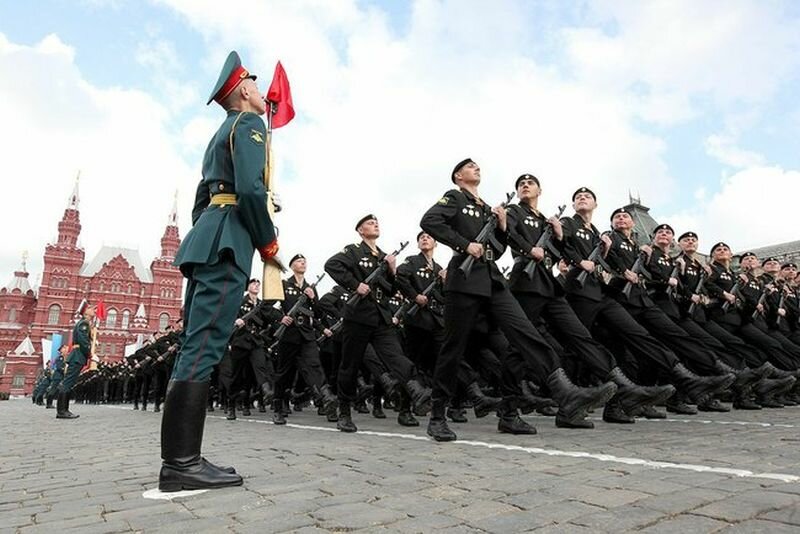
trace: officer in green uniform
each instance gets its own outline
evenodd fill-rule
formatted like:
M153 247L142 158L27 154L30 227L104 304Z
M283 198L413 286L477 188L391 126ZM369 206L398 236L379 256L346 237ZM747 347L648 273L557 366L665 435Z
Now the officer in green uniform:
M56 419L74 419L80 416L69 411L69 402L70 394L77 382L81 370L91 356L92 341L91 337L91 323L95 315L95 307L84 302L79 310L81 317L75 325L72 334L72 343L73 347L67 359L64 377L58 386L57 407Z
M214 366L220 362L233 329L240 300L250 273L253 254L257 249L264 261L274 256L278 248L275 230L268 214L264 182L266 127L260 116L266 112L266 104L259 92L254 77L242 65L237 52L230 52L207 104L215 101L226 110L227 116L206 149L192 216L193 227L184 239L176 256L175 264L188 280L184 303L184 328L182 341L164 403L161 433L161 453L163 462L159 478L159 489L167 492L241 485L243 480L232 467L221 468L200 456L210 377Z

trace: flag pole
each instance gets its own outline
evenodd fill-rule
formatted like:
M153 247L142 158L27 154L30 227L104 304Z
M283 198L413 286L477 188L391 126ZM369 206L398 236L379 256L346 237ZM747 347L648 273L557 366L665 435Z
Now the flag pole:
M274 105L271 101L267 100L267 126L265 147L266 151L266 162L264 174L264 181L267 194L267 208L270 218L274 226L275 218L275 208L273 200L274 191L273 168L274 169L272 148L271 144L272 140L272 120ZM266 300L285 300L281 275L283 270L279 262L275 258L271 258L263 263L262 290L262 298ZM275 228L277 237L278 229L276 225Z

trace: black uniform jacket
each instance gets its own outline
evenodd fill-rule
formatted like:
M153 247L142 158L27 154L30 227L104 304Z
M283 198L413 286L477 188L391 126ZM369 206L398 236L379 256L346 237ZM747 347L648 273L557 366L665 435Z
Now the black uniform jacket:
M434 282L440 280L439 273L443 268L434 261L430 265L424 255L422 253L407 257L397 270L397 285L405 298L413 303L416 297ZM424 329L429 331L443 327L443 311L444 299L440 290L441 284L436 284L428 294L428 305L421 307L413 316L405 315L404 324Z
M325 265L325 270L336 283L353 293L360 283L364 282L371 273L381 265L386 255L379 247L374 252L364 241L360 243L348 245L340 252L330 258ZM386 268L386 273L373 282L371 286L372 290L366 297L362 297L355 305L345 305L342 315L345 320L371 326L386 325L392 325L392 314L387 302L395 292L394 283L394 275Z
M466 250L469 244L475 240L482 229L492 216L491 207L467 191L454 189L449 191L432 207L424 215L420 223L421 228L436 240L450 247L454 253L448 265L445 286L445 290L480 296L491 296L493 286L505 287L507 282L496 265L494 260L500 257L505 250L506 244L506 233L496 228L493 237L494 243L486 244L484 257L475 261L470 275L466 278L457 269L467 256Z
M630 292L630 297L626 298L622 292L629 281L621 275L624 271L633 267L640 254L640 249L633 239L627 237L619 231L615 230L610 235L612 242L606 260L609 266L616 271L608 284L609 292L624 304L635 307L648 307L654 304L648 295L643 284L634 284Z
M314 321L315 308L319 300L316 289L312 288L314 295L313 299L305 298L305 305L301 306L295 315L293 324L287 327L282 339L283 342L293 343L298 344L304 341L315 341L316 337ZM302 285L297 285L293 276L283 281L283 286L285 298L280 304L280 308L284 315L287 315L304 293L305 289L312 286L304 279Z
M510 276L510 285L513 292L532 293L546 297L564 294L560 284L556 282L552 272L552 267L558 260L549 249L545 248L545 258L537 264L531 279L523 272L531 260L529 254L547 227L546 219L541 213L535 212L526 204L515 204L508 207L507 211L508 243L514 258L514 263ZM553 236L552 243L557 250L563 243L557 240Z
M677 286L673 291L672 296L668 295L667 291L669 287L669 280L675 266L674 260L667 254L657 247L653 247L653 251L649 258L646 267L652 278L645 284L652 299L666 314L675 319L680 318L680 310L677 302L678 298ZM680 282L679 276L675 277Z
M600 277L602 269L596 264L595 272L586 277L585 283L581 287L577 279L583 271L578 264L582 261L588 259L592 252L601 241L599 231L592 223L587 227L582 217L577 213L572 217L561 218L563 233L563 253L565 259L573 268L567 273L565 287L567 293L596 301L602 300L604 293L604 285Z
M680 283L675 293L682 316L687 316L692 303L691 299L697 289L701 279L707 276L704 268L698 259L682 254L678 256L684 260L685 264L684 268L679 274L679 279ZM705 323L707 320L705 309L703 305L698 304L695 308L691 318L700 323ZM703 289L700 293L702 297L707 294L707 290Z
M723 292L731 292L738 279L737 275L728 268L717 262L712 262L711 265L712 270L705 284L706 290L709 296L713 299L709 307L710 316L714 321L735 326L739 326L742 322L738 307L734 305L729 306L727 313L722 309L726 301L723 296Z

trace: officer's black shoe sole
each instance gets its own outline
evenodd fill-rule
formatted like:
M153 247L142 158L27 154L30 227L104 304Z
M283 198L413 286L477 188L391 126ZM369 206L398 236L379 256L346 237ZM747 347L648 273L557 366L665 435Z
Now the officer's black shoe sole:
M163 492L173 492L185 490L216 489L227 487L241 486L243 482L242 477L235 473L228 473L216 470L204 463L189 470L178 469L163 465L159 477L159 490Z

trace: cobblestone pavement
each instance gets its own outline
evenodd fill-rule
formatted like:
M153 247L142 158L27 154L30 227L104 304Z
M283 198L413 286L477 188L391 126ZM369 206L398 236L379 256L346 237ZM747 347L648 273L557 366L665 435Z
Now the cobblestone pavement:
M234 464L245 477L245 485L168 501L143 499L143 491L154 488L159 465L159 414L132 411L130 406L72 405L80 420L56 421L54 411L32 405L28 399L0 402L0 532L258 532L388 531L393 532L542 532L800 532L800 408L696 416L664 421L640 421L629 427L598 422L595 431L557 430L550 418L530 417L540 435L519 437L496 433L494 416L455 427L462 441L440 445L425 438L425 417L420 428L400 428L391 417L381 421L364 414L355 418L362 432L350 435L331 431L332 427L310 411L291 415L289 427L274 427L263 413L229 423L217 411L207 420L204 452L213 462Z

